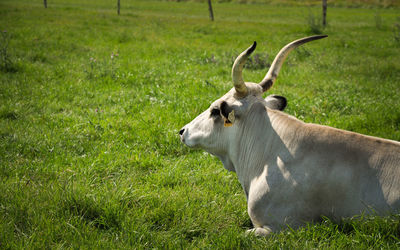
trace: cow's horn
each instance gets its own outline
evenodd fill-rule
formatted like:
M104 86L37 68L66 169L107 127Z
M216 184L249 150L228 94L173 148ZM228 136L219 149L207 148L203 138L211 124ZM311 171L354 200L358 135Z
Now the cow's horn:
M321 39L327 37L327 35L315 35L317 36L312 36L303 38L292 42L288 44L280 50L280 51L275 58L268 72L265 77L260 83L262 87L264 92L268 90L271 87L275 81L278 75L282 65L287 56L292 50L305 43L315 40Z
M255 50L257 44L255 41L252 46L251 46L239 55L236 59L233 65L232 70L232 78L234 86L236 91L236 95L240 98L247 96L248 91L246 86L242 77L242 73L243 67L249 55Z

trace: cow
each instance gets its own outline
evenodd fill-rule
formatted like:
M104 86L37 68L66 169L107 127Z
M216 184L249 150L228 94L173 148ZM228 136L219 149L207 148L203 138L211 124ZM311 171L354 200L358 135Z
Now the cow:
M256 235L264 236L287 227L298 228L306 223L320 220L323 216L336 220L365 213L369 214L388 215L399 210L400 204L400 142L374 137L321 125L306 123L283 112L287 102L283 96L271 95L264 99L261 95L271 88L277 77L283 63L290 51L305 43L326 37L325 35L307 37L291 42L281 49L275 58L263 80L259 84L243 81L242 70L247 58L255 50L256 42L237 57L232 68L232 79L234 87L222 97L212 103L210 107L185 126L179 132L181 140L186 146L203 149L221 160L225 169L235 172L246 196L248 213L254 228L247 231Z

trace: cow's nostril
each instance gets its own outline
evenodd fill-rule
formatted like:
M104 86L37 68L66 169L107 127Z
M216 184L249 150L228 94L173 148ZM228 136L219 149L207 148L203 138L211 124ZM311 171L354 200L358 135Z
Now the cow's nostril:
M181 135L184 133L185 129L184 128L180 130L179 133Z

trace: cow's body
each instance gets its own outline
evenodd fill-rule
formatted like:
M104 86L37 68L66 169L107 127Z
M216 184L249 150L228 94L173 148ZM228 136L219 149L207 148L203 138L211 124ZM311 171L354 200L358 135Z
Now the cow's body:
M318 220L322 215L334 218L353 216L362 212L383 214L387 214L399 208L400 182L400 143L313 124L307 124L278 111L263 109L260 104L257 116L265 122L257 124L246 124L244 127L259 126L251 136L251 131L246 131L246 138L258 138L247 155L242 158L240 146L250 142L237 141L239 152L233 152L232 157L238 177L246 193L248 201L248 211L255 227L266 225L273 229L277 229L286 224L297 226L307 221ZM253 123L249 119L245 122Z
M368 213L387 214L400 209L400 142L368 136L324 126L305 123L276 109L283 109L286 105L286 99L274 97L264 100L262 94L274 81L269 72L263 81L266 85L250 83L241 83L211 105L210 109L200 115L180 131L182 141L187 145L200 147L219 157L227 170L235 171L247 197L249 215L254 225L256 234L265 235L286 225L296 227L308 221L318 220L323 215L334 219L356 215L364 212ZM279 69L270 69L275 78ZM242 77L236 72L233 79Z

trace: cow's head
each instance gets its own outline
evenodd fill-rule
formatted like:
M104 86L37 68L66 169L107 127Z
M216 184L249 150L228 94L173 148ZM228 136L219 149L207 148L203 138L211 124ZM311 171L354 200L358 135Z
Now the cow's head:
M190 147L199 147L214 155L218 156L228 170L235 171L231 158L229 155L230 145L233 145L235 140L242 135L245 130L250 128L246 127L246 122L249 118L254 120L254 113L260 110L260 106L264 110L267 108L272 109L283 110L286 106L286 98L274 95L268 96L265 100L262 96L273 84L285 59L291 50L305 43L326 37L325 35L320 35L303 38L292 42L285 46L277 55L264 79L258 84L244 81L242 77L242 69L248 57L256 49L256 42L237 57L232 68L232 78L234 87L227 93L219 99L212 103L209 108L180 130L179 134L183 143Z

